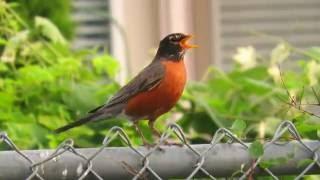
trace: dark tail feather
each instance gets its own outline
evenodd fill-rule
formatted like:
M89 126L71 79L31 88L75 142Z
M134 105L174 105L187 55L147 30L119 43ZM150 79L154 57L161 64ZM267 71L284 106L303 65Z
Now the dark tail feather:
M100 106L99 106L89 111L88 113L92 113L96 112L100 109L106 105L102 105Z
M97 113L90 114L87 116L71 123L59 128L55 130L54 129L54 133L60 133L66 131L70 129L84 124L90 121L93 121L98 120L96 119L104 113L99 112L101 113L95 112Z

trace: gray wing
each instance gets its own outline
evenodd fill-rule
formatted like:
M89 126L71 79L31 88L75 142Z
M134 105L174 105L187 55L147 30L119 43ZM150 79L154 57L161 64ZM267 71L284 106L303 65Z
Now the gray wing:
M159 62L155 61L150 64L150 65L143 69L141 73L140 73L134 78L126 85L121 88L107 103L90 111L90 113L96 112L97 111L101 109L109 108L118 104L124 104L132 97L141 92L150 90L157 86L161 81L163 78L165 73L165 69L163 65Z

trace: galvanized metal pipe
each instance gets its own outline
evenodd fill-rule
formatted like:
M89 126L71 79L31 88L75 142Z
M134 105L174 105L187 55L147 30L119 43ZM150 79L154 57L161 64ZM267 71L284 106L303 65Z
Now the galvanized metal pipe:
M106 148L92 160L93 169L100 176L105 179L131 179L134 173L140 170L142 166L142 158L128 147L121 147L113 148ZM185 147L173 146L164 146L162 151L156 150L149 158L150 166L162 179L175 178L185 178L191 173L198 161L198 156L189 149ZM215 177L227 177L240 170L245 163L247 168L253 161L248 152L241 144L218 144L211 149L206 156L203 167L205 169ZM288 155L294 155L280 166L272 167L269 169L276 175L299 175L307 165L298 167L298 163L305 159L313 159L313 154L300 144L294 141L282 145L272 144L266 148L263 159L273 159L281 157L288 157ZM39 166L38 171L39 175L45 179L77 179L86 167L86 161L70 152L67 152ZM30 163L24 159L14 151L2 151L0 154L0 179L20 180L26 178L32 173ZM28 150L22 152L35 162L39 162L53 152L53 150ZM98 151L92 147L91 149L78 149L76 150L87 157ZM320 141L306 141L305 143L312 149L320 147ZM209 144L191 146L198 151L202 152L209 148ZM307 173L320 173L319 167L314 167ZM138 150L144 154L149 151L141 146ZM263 172L257 169L254 174L263 174ZM204 174L197 173L197 177L204 176ZM320 156L319 150L315 153ZM93 176L88 174L88 179Z

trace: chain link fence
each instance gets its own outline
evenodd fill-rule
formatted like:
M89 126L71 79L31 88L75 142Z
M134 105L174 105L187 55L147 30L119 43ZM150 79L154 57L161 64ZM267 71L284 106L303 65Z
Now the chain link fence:
M289 121L285 121L278 126L271 141L263 143L264 152L263 156L256 158L252 158L248 151L250 144L244 142L227 129L223 128L216 131L210 144L192 145L188 143L184 134L180 127L175 124L169 125L167 129L162 135L158 143L153 148L138 147L134 147L127 135L121 128L117 127L111 128L102 143L100 148L77 149L73 147L73 141L69 139L65 141L54 150L35 150L21 151L18 148L6 133L0 133L1 142L9 146L13 150L0 152L0 179L81 179L159 179L187 179L202 178L211 179L224 178L245 179L255 179L259 176L267 176L273 179L278 179L283 175L290 175L295 176L295 179L301 179L307 174L320 174L320 141L307 141L302 139L294 125ZM177 137L183 146L166 146L162 145L172 136ZM109 143L116 139L120 139L127 147L109 147ZM287 133L290 133L294 140L287 142L281 141L282 136ZM275 164L266 166L267 162L271 163L279 162Z

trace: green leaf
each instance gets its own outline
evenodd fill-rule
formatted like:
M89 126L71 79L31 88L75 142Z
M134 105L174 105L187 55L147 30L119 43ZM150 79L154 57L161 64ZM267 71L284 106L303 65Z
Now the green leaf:
M312 159L302 159L304 160L300 160L297 165L298 168L303 168L314 162Z
M246 89L244 89L247 93L251 92L257 94L264 94L270 92L274 87L272 85L265 81L261 80L257 80L250 78L244 78L242 82L242 86Z
M263 160L259 163L260 167L264 168L268 168L276 166L280 166L280 165L288 162L289 158L285 157L278 157L280 158L276 158L265 160Z
M199 97L195 99L195 100L198 105L199 106L203 108L204 108L204 109L212 121L219 127L225 127L223 122L217 117L215 112L214 111L209 105L207 101L202 97Z
M1 61L4 62L12 63L15 62L16 58L17 50L18 52L19 47L27 41L29 35L29 31L25 30L26 31L22 31L16 34L10 38L9 38L8 42L7 42L3 52L1 56Z
M37 119L38 123L50 129L55 129L57 127L67 123L66 120L63 119L57 116L51 115L44 115L40 114L42 115L38 115Z
M311 58L312 59L319 61L320 61L320 47L313 47L309 49L310 50L305 51L305 55Z
M0 62L0 72L4 72L8 71L8 68L4 63Z
M16 94L16 89L15 91L14 87L10 87L12 88L7 88L3 90L0 90L0 108L1 110L6 109L11 109L13 107L14 101L18 98Z
M245 121L238 119L236 120L235 120L231 127L232 130L237 132L241 132L244 131L247 126L245 122Z
M37 16L36 18L35 16L35 27L39 30L41 34L52 41L52 42L57 43L65 44L67 43L65 39L59 30L49 19Z
M8 41L3 38L0 38L0 45L5 45L7 42Z
M30 65L19 69L19 75L21 79L25 83L36 83L47 82L51 82L55 79L54 78L50 72L45 68L43 68L39 66L34 65Z
M307 121L308 122L304 121L297 121L299 122L295 122L295 125L297 129L300 132L298 133L304 134L308 134L308 137L311 138L317 138L317 132L318 132L320 128L320 124L316 123L312 123Z
M98 74L102 74L105 73L112 77L114 77L116 73L118 70L119 65L117 61L112 57L109 55L105 54L105 55L95 57L92 61L93 65L96 70Z
M263 145L258 141L254 141L256 142L253 142L250 146L248 150L249 150L249 153L251 157L256 158L257 158L263 155L264 153Z
M232 79L235 84L237 80L245 78L250 78L258 80L265 80L268 75L268 71L266 66L256 66L256 67L249 69L245 71L239 71L235 70L229 73L229 78Z

